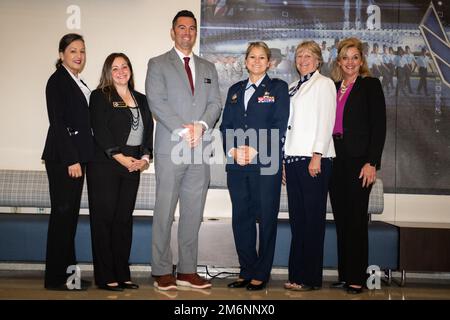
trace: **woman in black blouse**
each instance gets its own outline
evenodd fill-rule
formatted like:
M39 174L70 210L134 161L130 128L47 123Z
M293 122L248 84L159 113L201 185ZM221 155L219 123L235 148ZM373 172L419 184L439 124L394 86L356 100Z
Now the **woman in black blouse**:
M112 53L105 60L98 88L92 92L90 103L90 110L95 140L95 153L94 160L89 163L87 171L94 267L94 274L96 283L99 288L114 291L121 291L125 288L130 289L137 289L138 285L132 282L128 262L131 250L132 236L132 214L134 209L140 178L140 172L147 169L152 158L153 124L152 116L145 96L134 90L133 70L129 59L124 53Z

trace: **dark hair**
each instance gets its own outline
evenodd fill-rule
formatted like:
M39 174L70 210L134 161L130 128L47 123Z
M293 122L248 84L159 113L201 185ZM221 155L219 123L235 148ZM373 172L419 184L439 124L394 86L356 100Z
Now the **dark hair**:
M79 40L81 40L84 44L84 40L83 36L80 35L75 33L70 33L65 35L60 39L59 43L59 47L58 52L60 53L64 53L65 49L73 42ZM58 68L62 65L62 61L60 57L55 64L56 68Z
M197 25L197 21L194 15L191 11L187 10L180 10L175 16L172 21L172 29L174 29L178 18L181 17L189 17L193 19L196 25Z
M101 75L97 89L101 89L103 92L108 94L109 101L111 98L111 94L116 91L113 81L112 76L112 64L116 58L121 57L126 61L130 70L130 78L128 82L128 86L130 90L134 90L134 75L132 65L129 58L123 53L111 53L105 60L102 70Z

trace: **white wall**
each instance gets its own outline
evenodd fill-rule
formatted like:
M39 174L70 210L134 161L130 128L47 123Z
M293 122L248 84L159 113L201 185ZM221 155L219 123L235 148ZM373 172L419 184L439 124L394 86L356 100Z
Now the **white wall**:
M58 56L58 42L62 35L69 32L78 32L85 36L87 51L87 65L82 75L92 89L97 85L103 61L109 53L120 51L126 53L134 64L136 88L144 93L144 82L148 58L161 54L173 46L169 33L173 16L181 9L189 9L200 19L200 0L186 0L182 2L174 0L157 1L151 0L71 0L41 0L37 1L23 0L1 0L0 5L0 36L2 51L0 85L1 94L0 115L0 169L44 170L40 158L48 125L45 101L45 87L48 77L54 70L54 64ZM409 221L450 222L450 196L396 195L385 195L385 212L378 219L392 221ZM231 206L227 190L210 190L208 197L205 216L231 216ZM78 5L81 10L81 30L71 30L66 27L66 21L71 15L65 12L70 5Z
M200 0L187 0L182 2L174 0L155 1L149 0L97 0L93 1L85 0L41 0L37 1L23 0L1 0L0 5L0 37L2 49L0 87L2 99L0 106L0 168L13 169L44 170L40 159L48 126L45 101L45 86L49 76L55 71L54 64L58 57L58 42L63 35L70 32L77 32L85 36L87 55L87 64L82 75L91 89L97 86L102 65L106 56L112 52L124 52L130 57L135 71L135 81L137 90L143 92L148 59L169 50L173 44L169 33L173 17L180 9L189 9L200 19ZM81 30L71 30L66 27L66 20L72 15L65 12L70 5L78 5L81 10Z

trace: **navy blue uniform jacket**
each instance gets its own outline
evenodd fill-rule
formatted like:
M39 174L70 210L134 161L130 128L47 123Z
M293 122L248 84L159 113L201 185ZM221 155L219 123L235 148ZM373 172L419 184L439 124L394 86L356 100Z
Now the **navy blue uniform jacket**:
M246 86L249 79L238 82L229 88L220 128L222 136L224 150L227 157L227 161L226 170L244 170L259 171L262 166L266 167L270 166L271 157L278 157L278 162L281 166L281 139L285 133L289 116L289 96L287 83L279 79L272 79L266 75L250 99L247 106L247 110L245 110L244 99ZM241 145L249 145L256 149L259 153L251 164L244 166L238 165L227 153L231 148L240 146ZM276 150L271 150L271 139L278 139L274 142L274 146L277 146Z

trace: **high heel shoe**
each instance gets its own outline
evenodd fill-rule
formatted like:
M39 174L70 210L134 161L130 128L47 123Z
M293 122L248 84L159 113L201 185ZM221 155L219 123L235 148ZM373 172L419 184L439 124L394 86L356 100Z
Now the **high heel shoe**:
M284 282L284 287L285 289L290 290L294 288L296 285L297 287L297 284L289 281L285 283Z
M124 289L119 285L115 285L115 286L107 284L103 284L105 285L98 285L98 288L104 290L120 292L124 291Z
M263 281L259 284L253 284L252 285L251 280L246 287L247 290L252 291L256 291L263 290L266 286L266 282Z
M319 290L322 288L319 286L312 286L304 284L300 284L300 285L295 284L292 288L291 290L294 291L308 291Z
M345 281L341 281L333 283L330 286L330 288L339 289L346 289L348 286Z
M350 286L350 284L347 288L347 293L352 294L359 294L363 292L363 288L362 286L358 288L356 287Z
M135 283L131 282L121 282L123 283L119 283L119 286L124 289L138 289L139 287L139 285Z
M227 286L230 288L242 288L247 286L250 282L250 280L240 279L242 280L237 280L228 284Z

